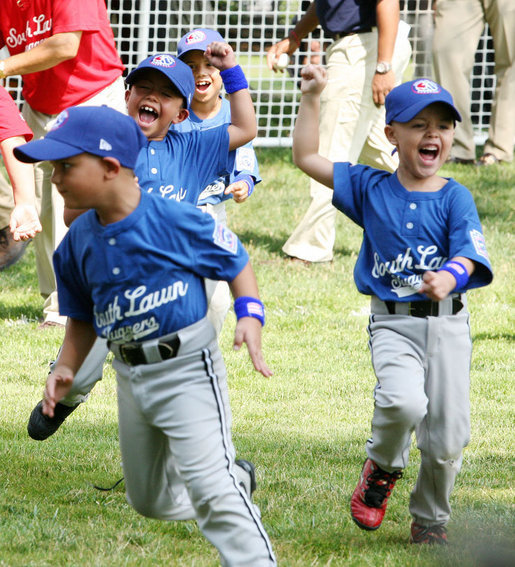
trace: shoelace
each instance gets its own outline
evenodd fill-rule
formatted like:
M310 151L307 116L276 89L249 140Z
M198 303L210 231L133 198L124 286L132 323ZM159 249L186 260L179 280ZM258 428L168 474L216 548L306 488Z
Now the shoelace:
M368 487L365 492L364 497L366 504L370 506L380 508L387 497L398 479L402 477L402 471L394 471L393 473L389 473L380 469L378 469L369 475L367 481Z

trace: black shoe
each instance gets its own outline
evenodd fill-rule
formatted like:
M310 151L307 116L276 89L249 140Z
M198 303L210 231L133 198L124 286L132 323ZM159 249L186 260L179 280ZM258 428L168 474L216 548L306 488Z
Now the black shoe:
M50 418L42 413L42 401L40 401L31 412L27 428L28 434L32 439L41 441L46 439L55 433L64 421L80 404L73 406L66 406L60 403L57 403L54 409L54 417Z
M245 471L248 475L248 481L240 480L239 484L246 492L248 497L251 498L256 488L255 468L253 464L249 461L243 459L235 460L235 464Z
M29 241L14 241L9 226L8 226L0 230L0 271L16 263L23 255Z

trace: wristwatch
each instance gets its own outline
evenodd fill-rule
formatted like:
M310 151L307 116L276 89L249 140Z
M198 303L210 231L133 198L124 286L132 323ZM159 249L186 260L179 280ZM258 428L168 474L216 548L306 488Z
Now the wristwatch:
M392 64L390 62L380 61L379 61L376 66L375 72L378 74L385 74L389 72L392 68Z

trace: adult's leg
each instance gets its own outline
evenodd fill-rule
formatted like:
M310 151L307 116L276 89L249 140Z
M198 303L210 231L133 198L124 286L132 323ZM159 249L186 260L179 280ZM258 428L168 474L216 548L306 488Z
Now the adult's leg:
M321 96L321 105L319 131L320 136L319 153L333 161L357 161L367 136L366 116L361 114L363 93L370 91L371 98L371 86L365 84L366 74L367 53L361 39L366 33L343 38L334 42L326 52L328 82ZM332 260L335 235L335 226L336 210L332 205L333 191L311 179L310 186L311 202L303 218L283 247L283 251L290 256L313 262L323 262Z
M471 117L470 78L478 43L485 25L483 8L481 0L438 0L435 13L435 27L433 41L433 61L436 80L453 95L454 102L462 117L462 122L457 123L452 152L453 157L466 160L474 160L476 156L475 152L474 133Z
M484 0L486 18L493 39L495 54L495 68L496 84L491 113L488 137L483 152L494 155L497 159L509 162L513 161L513 156L515 133L515 119L513 115L513 102L515 98L515 8L512 0Z

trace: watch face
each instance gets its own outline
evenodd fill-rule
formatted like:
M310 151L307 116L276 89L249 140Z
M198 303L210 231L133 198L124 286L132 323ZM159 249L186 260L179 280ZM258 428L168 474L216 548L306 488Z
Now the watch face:
M383 62L381 62L377 64L376 68L376 72L380 74L384 74L388 72L391 68L391 65L388 64Z

